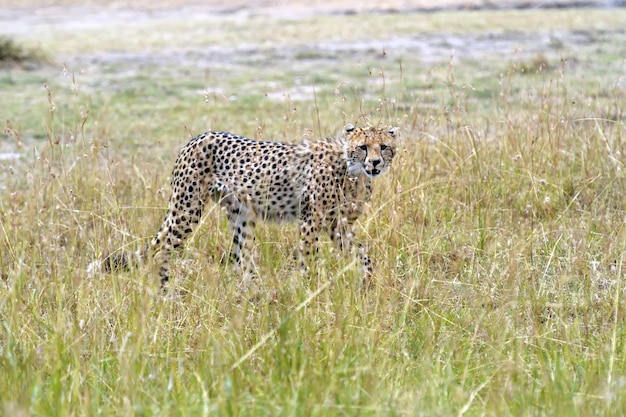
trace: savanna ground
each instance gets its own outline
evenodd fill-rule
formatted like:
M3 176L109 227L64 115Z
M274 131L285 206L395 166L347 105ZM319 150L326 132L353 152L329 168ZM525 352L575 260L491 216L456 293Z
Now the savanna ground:
M145 7L63 1L42 7L37 1L3 2L0 8L0 31L18 53L0 68L0 114L3 125L0 155L0 415L381 415L622 415L626 409L626 352L624 277L626 185L624 181L626 10L597 8L413 12L427 2L391 2L388 12L369 13L367 8L314 9L318 2L273 8L262 2L220 10L182 2L151 2ZM212 208L175 264L170 296L164 297L150 268L89 278L85 270L90 261L119 248L136 249L154 234L166 210L171 168L177 152L192 135L208 130L230 130L250 137L292 141L336 134L346 122L401 127L400 151L392 171L376 182L371 211L359 221L359 232L375 259L375 278L365 286L351 260L336 256L328 242L322 246L312 278L301 277L294 257L298 236L294 226L259 225L257 240L260 292L252 301L237 291L238 276L222 260L231 242L223 214Z

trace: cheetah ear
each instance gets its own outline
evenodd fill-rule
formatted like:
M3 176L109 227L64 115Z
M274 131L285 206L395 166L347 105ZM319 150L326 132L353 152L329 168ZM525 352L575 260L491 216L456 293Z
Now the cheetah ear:
M345 133L349 133L355 130L357 128L354 125L350 124L346 124L344 127L344 131Z
M397 132L398 132L399 128L397 127L390 127L387 132L390 136L395 137Z

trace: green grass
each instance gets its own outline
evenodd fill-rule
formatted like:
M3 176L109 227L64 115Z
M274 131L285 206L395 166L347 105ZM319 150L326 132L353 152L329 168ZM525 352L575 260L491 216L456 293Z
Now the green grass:
M41 38L35 31L23 40L71 62L65 72L56 67L0 73L3 137L0 152L20 151L21 159L0 161L0 415L339 415L343 416L466 415L621 415L626 408L626 377L624 275L625 229L623 61L623 9L583 13L545 11L369 15L361 26L356 16L330 16L288 21L251 19L252 31L233 21L202 28L175 23L111 28L116 41L148 32L147 45L124 43L129 51L146 47L153 54L165 47L244 43L289 48L331 38L362 40L381 27L380 39L411 35L443 36L448 32L475 34L535 30L589 31L595 41L573 47L566 36L562 45L541 55L494 52L424 64L420 57L359 54L335 57L295 51L293 68L271 52L258 67L237 54L233 69L178 62L146 66L107 61L102 67L71 68L74 57L120 47L89 31L65 44L55 43L66 34L60 28ZM359 237L368 241L376 264L372 286L364 286L350 260L335 256L329 244L323 244L314 277L303 278L294 259L298 236L295 226L259 225L260 296L252 302L237 291L238 276L221 261L231 242L223 214L213 207L173 266L172 297L163 297L151 268L87 278L88 262L118 248L136 249L154 235L166 210L171 170L177 151L192 135L209 129L230 130L253 137L292 141L335 134L346 122L398 124L402 131L400 151L391 171L377 182L370 212L360 220ZM269 98L266 93L298 91L296 85L315 87L316 96Z

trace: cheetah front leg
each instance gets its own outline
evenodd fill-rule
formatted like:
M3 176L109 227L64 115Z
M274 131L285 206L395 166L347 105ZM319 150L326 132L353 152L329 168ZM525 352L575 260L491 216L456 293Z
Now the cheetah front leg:
M330 232L331 237L334 243L339 250L346 255L350 254L352 250L355 230L355 225L344 218L339 220L332 225ZM370 258L366 247L358 243L358 254L360 259L361 269L364 280L371 278L373 271L372 262Z
M254 277L256 273L252 248L254 244L255 214L246 204L241 202L233 194L229 194L222 199L221 205L226 210L229 223L229 227L233 235L233 246L231 249L230 255L235 261L239 270L242 275L241 289L245 289L249 287L251 281Z

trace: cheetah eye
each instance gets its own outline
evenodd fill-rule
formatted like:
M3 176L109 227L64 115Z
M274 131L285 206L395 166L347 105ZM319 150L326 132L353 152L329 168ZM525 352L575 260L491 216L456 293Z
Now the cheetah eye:
M367 145L360 145L359 148L364 151L367 151Z
M388 147L387 145L383 144L381 144L380 147L381 151L383 151L387 149Z

